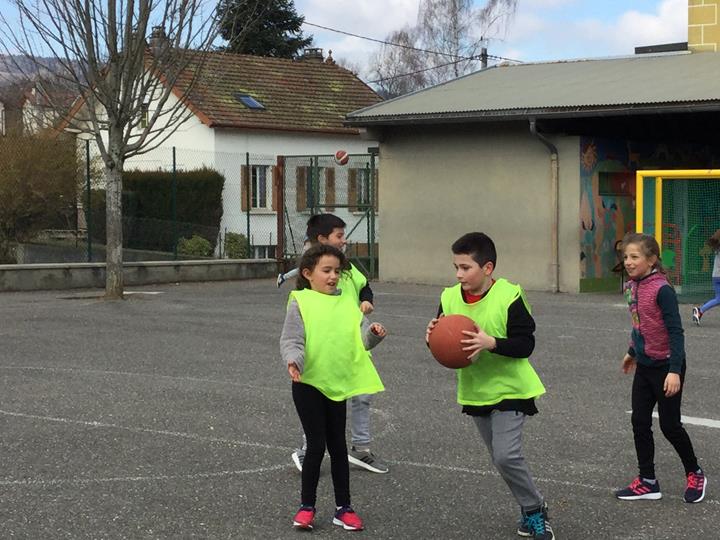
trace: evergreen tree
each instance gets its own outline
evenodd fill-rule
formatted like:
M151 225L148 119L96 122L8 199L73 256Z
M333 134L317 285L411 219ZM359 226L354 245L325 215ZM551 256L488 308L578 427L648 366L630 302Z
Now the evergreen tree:
M293 0L221 0L218 5L218 14L221 19L221 35L228 43L224 50L238 53L285 58L292 58L312 43L313 37L303 35L301 27L305 18L296 12Z

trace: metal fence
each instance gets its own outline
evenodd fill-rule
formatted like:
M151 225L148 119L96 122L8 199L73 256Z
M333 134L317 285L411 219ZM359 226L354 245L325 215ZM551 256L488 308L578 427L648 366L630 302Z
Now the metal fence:
M123 193L123 257L125 261L176 260L206 258L271 258L292 265L301 252L307 219L316 212L334 212L346 222L350 256L371 276L377 272L377 187L378 177L375 155L350 155L346 163L339 163L331 156L287 156L263 154L208 152L173 147L156 149L150 154L129 159L123 168L128 175L140 170L160 173L156 191L150 198L127 189L127 181ZM63 217L35 214L36 226L21 234L5 231L7 250L3 262L34 263L105 261L105 188L104 167L99 153L92 143L81 141L75 152L75 182L62 210ZM205 200L205 194L188 195L186 173L197 175L220 173L224 180L220 201ZM197 217L197 207L215 204L218 208L212 219ZM2 148L0 144L0 166L4 166ZM0 183L0 195L8 196ZM22 185L24 178L16 178L15 182ZM49 205L57 215L56 205Z
M376 156L372 154L347 155L347 160L338 161L334 156L285 156L281 158L283 194L282 203L283 236L281 240L284 258L292 260L301 253L305 237L306 222L311 215L324 212L333 213L345 221L349 256L367 275L375 277L377 272L378 246L378 230L376 216L378 208L378 173Z

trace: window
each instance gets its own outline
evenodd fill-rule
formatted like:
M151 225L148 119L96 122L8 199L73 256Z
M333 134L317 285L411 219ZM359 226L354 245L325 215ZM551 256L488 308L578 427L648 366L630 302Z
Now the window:
M145 129L148 125L149 119L149 103L143 103L141 107L141 118L140 127Z
M253 258L258 259L272 259L276 257L276 245L253 245Z
M598 180L598 194L601 196L634 196L635 186L635 174L630 172L600 172Z
M306 167L306 177L308 180L305 187L306 193L307 206L317 209L325 204L326 200L326 194L325 169L324 167Z
M251 96L247 94L235 93L234 95L235 99L244 105L249 109L254 110L264 110L265 106L261 103Z
M371 203L371 199L370 192L371 194L370 171L369 167L364 169L358 169L357 182L358 180L357 197L355 203L360 206L369 206Z
M251 167L251 208L256 209L267 209L271 207L270 203L272 198L271 189L271 180L270 167L262 165L255 165Z

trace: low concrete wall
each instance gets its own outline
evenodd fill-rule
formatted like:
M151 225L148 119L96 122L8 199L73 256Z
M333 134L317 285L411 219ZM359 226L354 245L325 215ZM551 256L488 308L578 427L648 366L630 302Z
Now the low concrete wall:
M124 263L124 284L129 286L161 283L233 280L274 277L277 272L277 260L213 260L209 261L161 261ZM88 288L105 288L105 263L67 263L56 264L0 265L0 292L57 289Z

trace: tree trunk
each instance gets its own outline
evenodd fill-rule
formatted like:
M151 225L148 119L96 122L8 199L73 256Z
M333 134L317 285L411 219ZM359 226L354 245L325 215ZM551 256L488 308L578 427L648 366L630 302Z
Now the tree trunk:
M123 259L122 196L122 173L123 163L121 159L115 158L114 162L111 157L106 164L106 288L105 299L122 299L124 287L123 282ZM118 147L113 147L112 135L111 133L108 151L111 156L118 155L113 151Z

